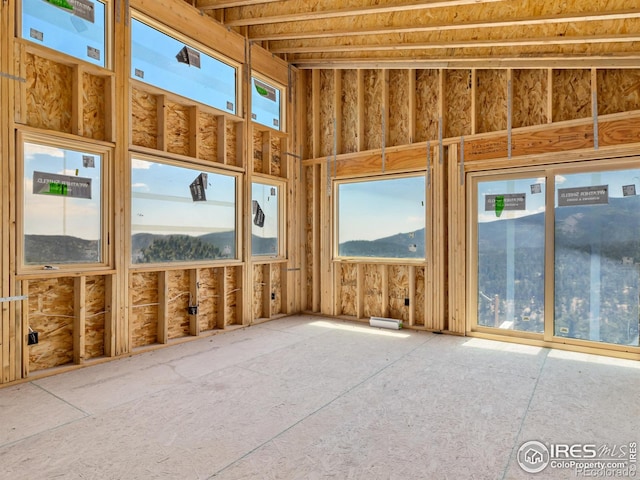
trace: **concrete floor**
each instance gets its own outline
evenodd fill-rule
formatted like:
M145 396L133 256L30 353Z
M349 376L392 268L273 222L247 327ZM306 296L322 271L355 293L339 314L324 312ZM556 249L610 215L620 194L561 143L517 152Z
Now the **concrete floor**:
M466 479L577 478L574 470L547 467L542 473L526 474L516 460L519 447L526 441L537 440L548 444L573 443L618 446L640 441L640 363L491 341L403 330L393 331L318 317L296 316L34 381L0 389L0 478L5 479L272 479Z

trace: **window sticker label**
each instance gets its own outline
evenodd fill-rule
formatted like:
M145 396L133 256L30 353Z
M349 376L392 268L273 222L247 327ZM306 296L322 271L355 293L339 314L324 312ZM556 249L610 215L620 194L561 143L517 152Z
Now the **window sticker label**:
M37 30L33 28L30 28L30 37L34 39L39 41L43 41L44 40L44 36L43 32Z
M526 210L526 193L507 193L509 194L493 195L485 195L485 211L496 211L500 208L500 204L502 204L502 210L510 211L522 211Z
M100 50L90 46L87 46L87 56L96 60L100 60Z
M67 10L74 15L93 24L95 21L95 16L94 3L87 0L45 0L46 2L63 9Z
M33 194L65 196L75 198L91 199L91 178L55 174L51 173L34 171L33 180Z
M274 102L276 101L276 89L256 79L254 79L255 85L256 90L258 94Z
M608 204L608 185L600 185L594 186L581 187L558 189L558 206L560 207L582 205L591 205Z
M636 188L635 184L630 184L632 185L626 185L622 186L623 194L623 196L635 196L636 194Z

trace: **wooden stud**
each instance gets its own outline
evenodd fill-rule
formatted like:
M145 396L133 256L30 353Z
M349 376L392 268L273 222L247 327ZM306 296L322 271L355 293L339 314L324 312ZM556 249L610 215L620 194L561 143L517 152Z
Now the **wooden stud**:
M409 287L408 295L409 301L409 313L408 318L409 326L414 326L416 323L415 319L416 305L416 265L409 265L409 276L408 274Z
M273 292L272 290L271 277L271 263L267 263L262 266L263 272L263 282L264 284L262 290L262 318L271 318L272 307L271 309L272 303L271 296Z
M554 70L550 67L547 71L547 102L546 106L547 118L547 123L550 124L554 121L553 109L554 87L553 74Z
M116 323L117 319L114 310L115 306L117 303L117 293L115 288L116 276L115 274L105 276L105 303L104 338L104 352L106 357L114 357L116 354L116 347L115 343Z
M72 132L76 135L83 136L83 102L83 81L84 69L79 64L73 67L72 98L72 109L71 116Z
M216 289L218 293L217 312L216 327L219 329L226 329L226 318L225 318L227 307L227 295L226 272L226 268L234 268L232 267L221 267L216 269L217 275L217 280L218 284Z
M334 77L335 81L334 96L333 102L334 118L335 125L334 132L335 137L334 142L334 155L344 151L342 135L343 130L341 127L341 122L343 117L342 110L342 95L343 91L342 80L342 70L334 70Z
M312 106L311 104L312 111L312 145L313 157L316 158L320 156L321 148L321 133L320 116L319 114L321 110L320 103L321 98L320 83L320 70L312 70Z
M189 155L194 158L199 158L199 153L200 135L199 124L200 110L197 105L189 107Z
M385 317L389 317L389 269L388 265L384 264L383 265L379 265L379 269L381 269L381 295L382 299L381 316Z
M365 128L366 124L365 119L365 98L364 75L364 70L359 69L357 72L358 111L357 118L357 130L356 128L358 139L358 151L363 151L366 149L365 134Z
M73 360L75 364L80 364L84 363L85 357L86 322L86 276L74 277L74 311L73 334Z
M169 310L169 271L164 270L158 273L158 312L157 341L161 344L168 344Z
M189 306L197 306L199 302L199 286L200 284L199 269L190 269L189 272L190 279L189 280L190 291L189 298ZM189 315L189 331L191 336L200 336L200 318L199 313Z
M167 111L166 107L167 101L167 96L163 95L158 95L157 98L157 149L161 151L166 151L168 143L167 136L168 135L167 128Z
M417 113L416 104L416 99L417 95L416 88L416 80L417 70L414 68L407 70L409 89L410 93L408 97L409 121L409 143L414 143L416 138Z
M470 77L471 87L471 109L470 114L471 130L471 134L477 133L478 129L477 122L478 124L477 114L478 116L478 110L477 106L478 102L478 89L477 85L478 79L477 69L473 68L475 69L471 69Z

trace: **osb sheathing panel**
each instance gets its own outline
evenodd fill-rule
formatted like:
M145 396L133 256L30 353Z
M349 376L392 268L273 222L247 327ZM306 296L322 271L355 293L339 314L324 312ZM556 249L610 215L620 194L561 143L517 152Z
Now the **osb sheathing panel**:
M169 101L165 102L166 122L166 146L168 152L183 155L189 155L190 151L190 141L189 108Z
M508 90L507 72L504 70L477 70L476 75L477 88L476 103L476 133L481 133L505 130L507 129L507 120L508 108L507 104Z
M342 76L341 106L342 112L342 118L338 120L339 128L341 129L342 151L337 153L353 153L358 151L358 142L359 138L358 125L358 113L359 109L358 102L358 70L345 70L340 72Z
M131 88L132 132L132 143L135 145L150 148L157 148L157 131L158 127L157 108L157 98L149 93L138 89Z
M463 70L445 70L444 94L445 98L445 122L444 137L453 137L471 134L471 72L465 69Z
M335 137L334 126L334 120L336 116L335 111L335 71L331 70L320 70L320 90L314 93L320 96L320 137L319 141L320 149L320 156L325 156L332 155L334 150L334 141Z
M56 278L29 282L28 317L29 326L39 333L39 343L28 347L29 351L29 370L33 372L73 362L74 286L74 278Z
M253 172L258 173L268 173L263 171L263 133L258 130L254 130L253 135L252 149L253 167Z
M132 305L130 317L132 334L132 347L134 348L153 344L157 343L158 331L158 274L155 272L141 272L132 274L129 288L132 298Z
M439 111L438 107L439 93L439 72L436 70L416 70L416 77L415 105L416 111L415 142L422 142L432 140L437 140L439 136Z
M85 349L84 358L94 358L104 356L105 304L105 277L101 276L86 277L85 288Z
M271 314L273 315L282 313L282 291L281 272L281 268L279 264L274 264L271 269L271 290L269 294L275 293L275 299L271 301Z
M226 303L224 319L225 319L225 325L241 324L242 323L237 314L237 303L239 296L239 291L241 287L242 280L241 275L241 267L227 267L225 273Z
M425 325L425 267L416 267L415 284L415 297L414 301L415 311L415 318L414 323L417 325Z
M199 140L198 149L198 155L200 159L214 162L218 161L218 137L218 122L215 116L205 112L200 112L198 118L198 136Z
M389 104L387 107L389 114L389 146L403 145L412 143L411 132L411 112L409 100L413 92L410 92L410 88L409 75L413 75L413 71L409 70L389 70Z
M302 71L303 80L306 85L305 94L306 96L305 101L306 107L306 121L305 140L306 138L305 151L303 154L305 158L314 158L314 151L313 147L314 143L314 137L313 124L314 115L319 115L319 112L314 112L313 103L312 73L310 69L309 71Z
M198 309L198 318L201 331L213 330L217 325L217 316L220 292L218 286L218 275L221 275L219 269L211 268L199 269Z
M190 291L190 276L188 271L177 270L167 272L168 280L168 306L167 310L168 324L168 339L184 337L189 335L190 331L189 327L190 321L187 309L190 299L189 293Z
M313 302L313 268L314 264L313 259L314 246L313 237L313 198L314 194L313 185L313 172L314 167L305 167L304 173L306 196L305 229L305 239L306 237L305 248L306 276L306 304L307 308L312 308Z
M263 269L263 264L253 265L253 303L252 301L253 315L254 320L255 319L264 317L263 306L263 300L266 288Z
M530 70L513 70L512 73L512 127L516 128L546 124L548 120L548 71L541 69L532 69Z
M110 93L105 90L106 81L105 78L96 76L86 73L82 75L83 87L83 124L82 126L83 136L93 139L100 140L105 140L105 121L106 117L105 106L105 102Z
M381 316L383 303L382 294L382 274L381 269L385 267L382 265L365 264L363 270L364 268L364 317L377 316Z
M389 300L389 317L402 320L407 323L409 319L409 306L405 306L405 299L410 299L409 294L409 266L402 266L393 265L388 267L388 276L389 284L388 288Z
M340 297L341 313L345 315L357 316L357 265L353 264L344 263L340 265Z
M238 143L237 132L237 124L234 122L226 122L226 163L229 165L240 166L241 161L238 157L238 148L237 141Z
M598 115L603 115L640 109L640 69L610 69L608 70L597 70Z
M553 94L552 100L553 106L553 122L586 118L592 116L591 109L592 98L591 91L591 71L586 69L553 70L552 90Z
M73 68L27 53L26 58L26 88L27 122L29 126L68 133L72 132L71 116L72 104Z
M280 176L282 172L282 168L281 164L282 160L281 143L281 139L275 136L271 138L271 142L270 174L276 176Z
M385 83L384 71L380 70L364 70L363 77L364 99L364 149L367 150L382 148L382 136L383 94Z

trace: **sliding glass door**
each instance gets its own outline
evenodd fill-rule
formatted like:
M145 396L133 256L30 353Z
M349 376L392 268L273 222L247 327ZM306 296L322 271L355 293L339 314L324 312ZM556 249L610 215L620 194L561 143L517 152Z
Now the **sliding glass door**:
M639 347L640 287L640 168L603 168L595 162L579 166L555 167L521 174L472 176L473 218L471 232L470 300L469 304L470 330L516 335L566 343L585 344L596 342L620 346Z

